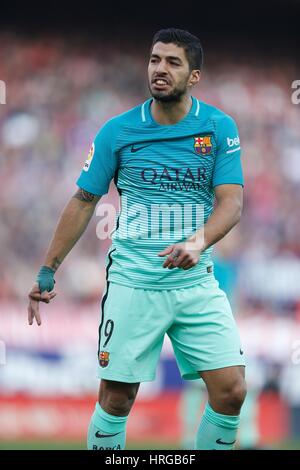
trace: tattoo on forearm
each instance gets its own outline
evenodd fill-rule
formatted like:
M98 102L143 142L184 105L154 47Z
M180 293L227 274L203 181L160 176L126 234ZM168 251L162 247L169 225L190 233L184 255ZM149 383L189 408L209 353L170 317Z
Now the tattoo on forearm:
M55 271L57 270L61 263L61 260L57 257L55 257L51 263L51 268Z
M78 190L73 197L79 199L80 201L89 202L93 202L96 197L95 195L80 188Z

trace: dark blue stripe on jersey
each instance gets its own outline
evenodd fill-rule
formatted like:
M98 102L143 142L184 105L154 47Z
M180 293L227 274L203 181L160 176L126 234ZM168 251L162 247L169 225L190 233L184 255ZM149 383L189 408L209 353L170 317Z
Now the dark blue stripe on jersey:
M114 175L114 183L120 196L121 196L121 190L122 189L118 188L118 183L119 169L117 169Z
M102 299L101 306L101 320L98 332L99 333L98 352L98 359L99 361L100 348L101 334L102 326L104 322L104 307L108 294L109 289L109 285L108 278L109 270L112 264L112 260L111 255L116 249L114 249L108 254L109 262L106 268L106 290L105 294Z
M121 199L122 194L122 190L117 186L118 183L119 169L117 169L114 176L114 183L117 189L118 193ZM118 230L119 226L119 221L121 213L121 210L117 218L116 225L116 231Z

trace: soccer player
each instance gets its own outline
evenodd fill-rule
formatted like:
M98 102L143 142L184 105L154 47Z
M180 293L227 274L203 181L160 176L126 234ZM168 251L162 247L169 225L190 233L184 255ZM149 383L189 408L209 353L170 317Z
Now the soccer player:
M246 392L244 373L245 362L237 329L228 300L215 279L210 255L214 244L228 233L240 219L242 207L243 179L240 158L240 145L237 128L233 119L220 110L193 97L190 91L200 80L202 64L202 48L198 38L183 30L172 28L158 31L153 38L148 69L149 88L152 97L139 106L109 120L98 132L77 183L79 189L63 211L45 259L29 296L29 325L35 320L40 324L39 301L50 302L54 297L54 273L84 231L101 196L106 194L113 178L120 194L121 210L107 258L107 286L101 302L102 316L99 331L98 353L100 386L99 395L88 431L88 449L124 449L127 418L137 394L140 382L154 380L165 333L169 335L182 377L190 381L201 377L206 385L209 398L195 438L195 449L232 449L236 440L240 411Z

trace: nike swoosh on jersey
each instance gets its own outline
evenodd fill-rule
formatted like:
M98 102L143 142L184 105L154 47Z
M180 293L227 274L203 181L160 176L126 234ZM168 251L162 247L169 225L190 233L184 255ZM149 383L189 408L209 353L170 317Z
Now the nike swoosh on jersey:
M151 144L149 144L139 147L134 147L134 145L131 146L131 152L134 153L140 150L149 146Z

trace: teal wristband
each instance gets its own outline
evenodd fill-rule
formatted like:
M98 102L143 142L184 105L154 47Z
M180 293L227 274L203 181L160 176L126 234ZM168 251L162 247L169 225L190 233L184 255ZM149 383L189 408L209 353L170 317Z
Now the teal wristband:
M41 293L45 291L49 292L53 290L55 282L54 277L55 271L52 269L46 266L42 266L37 276L36 280L39 286L39 289Z

